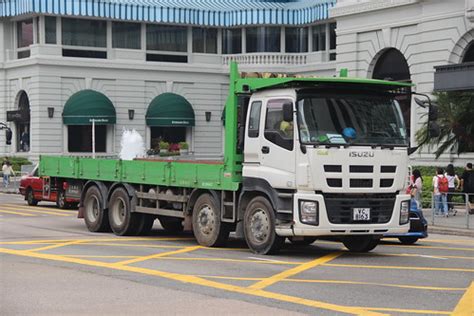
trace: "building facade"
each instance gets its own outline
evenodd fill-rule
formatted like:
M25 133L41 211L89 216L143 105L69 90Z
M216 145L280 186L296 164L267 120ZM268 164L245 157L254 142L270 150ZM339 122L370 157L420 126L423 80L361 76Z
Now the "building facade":
M124 128L135 129L144 137L147 149L156 147L161 139L172 143L187 142L192 152L201 155L221 155L223 124L221 117L227 95L229 63L237 60L242 71L282 72L309 75L332 76L345 67L351 76L409 81L414 82L416 92L429 93L433 91L435 66L472 61L473 49L474 0L427 1L423 0L272 0L211 0L207 1L135 0L77 0L65 1L43 0L5 0L0 3L0 122L6 122L13 129L14 141L10 147L0 141L0 155L17 155L36 160L40 154L89 155L92 149L92 123L95 127L95 149L100 155L116 155L120 150L121 133ZM409 100L399 100L410 127L412 144L417 129L423 122L423 110L411 105ZM411 156L420 163L430 163L434 156L425 149ZM474 157L468 154L463 156L445 155L439 159L460 164Z

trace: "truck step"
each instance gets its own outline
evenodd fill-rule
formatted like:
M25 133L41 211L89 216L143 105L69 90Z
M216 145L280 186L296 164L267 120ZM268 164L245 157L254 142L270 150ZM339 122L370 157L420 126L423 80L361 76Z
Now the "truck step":
M288 199L292 198L294 194L292 193L285 193L279 192L278 195L278 197L286 199Z

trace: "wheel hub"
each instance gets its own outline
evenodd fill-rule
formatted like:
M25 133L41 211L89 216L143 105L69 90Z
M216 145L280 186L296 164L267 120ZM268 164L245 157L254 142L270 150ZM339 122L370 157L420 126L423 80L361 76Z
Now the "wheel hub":
M89 215L89 217L92 221L96 221L99 216L99 203L96 197L92 197L92 198L87 204L86 210Z
M206 205L199 211L198 220L198 224L199 228L202 233L207 235L211 234L214 229L215 223L215 214L213 210L210 206Z
M117 198L117 199L114 204L113 209L113 216L114 222L118 225L122 225L125 219L126 213L126 205L125 201L121 198Z
M258 208L251 217L250 222L250 228L251 234L254 240L258 243L262 243L267 240L269 235L270 229L270 222L268 217L264 211Z

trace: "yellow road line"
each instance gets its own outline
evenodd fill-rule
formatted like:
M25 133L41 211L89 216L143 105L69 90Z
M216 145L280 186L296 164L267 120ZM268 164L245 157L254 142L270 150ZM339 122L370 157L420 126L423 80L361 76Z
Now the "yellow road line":
M38 216L36 215L27 213L23 213L9 210L0 209L0 213L10 214L24 216Z
M64 210L59 208L55 208L40 206L31 206L24 204L26 205L12 204L4 204L0 206L2 206L18 208L27 209L40 210L44 210L58 212L72 214L77 215L77 210Z
M440 287L422 286L408 285L394 284L390 284L367 282L362 282L339 280L326 280L304 279L296 279L289 278L281 280L281 282L296 283L311 283L334 284L340 284L363 285L380 286L387 287L406 288L423 290L446 291L465 291L467 288L452 288ZM260 281L266 278L248 277L236 277L220 276L198 275L199 277L215 279L224 279L242 281Z
M324 266L335 267L358 268L381 269L389 269L412 270L435 271L446 271L467 272L474 272L474 269L458 268L446 268L424 267L402 266L388 266L366 265L362 265L340 264L333 264L327 263L329 264L321 264Z
M168 260L173 260L194 261L210 261L231 262L253 263L262 264L272 264L295 265L299 265L302 263L300 262L296 262L274 261L264 261L260 260L242 259L217 258L208 258L194 257L190 258L176 257L162 257L160 258L155 258L153 259Z
M369 307L360 307L363 308L373 311L390 312L409 313L414 314L437 315L451 315L451 312L447 311L427 310L407 309L393 308L389 308Z
M25 208L20 209L6 206L1 206L5 209L18 211L29 212L45 214L49 215L62 216L67 216L65 217L73 216L73 214L65 214L57 212L50 211L44 210L34 209L36 210L30 209L23 209Z
M474 260L474 257L457 256L443 255L431 255L417 254L397 253L359 253L356 255L364 255L376 257L392 256L399 257L412 257L427 258L427 259L431 258L452 259L453 259Z
M72 241L61 243L56 244L42 247L38 248L31 249L27 250L32 252L35 251L41 251L58 248L66 246L79 244L85 242L81 240L72 240Z
M115 263L117 265L126 265L144 261L157 258L163 257L171 255L185 253L193 251L201 248L201 246L190 246L192 247L188 247L181 249L173 251L165 252L151 255L147 256L144 256L132 259L119 262Z
M231 292L266 298L296 304L344 313L358 315L384 315L379 313L369 311L362 308L354 307L350 307L313 300L305 299L298 297L275 293L262 290L258 290L232 285L207 280L196 276L184 275L126 265L116 265L116 264L62 256L26 251L0 248L0 253L37 258L77 264L123 271L161 277L181 282L194 284L211 288L225 290Z
M438 243L455 244L459 244L472 245L472 241L470 240L463 240L465 239L458 240L440 239L426 239L423 241L430 242Z
M191 240L195 240L195 238L183 237L129 237L131 238L123 237L116 237L112 238L104 238L84 239L80 239L87 242L91 242L124 241L145 241L143 240L152 241L172 241ZM47 240L37 240L17 241L13 242L7 241L4 242L0 241L0 244L9 245L16 245L35 244L50 243L67 242L71 239L49 239Z
M471 284L466 291L458 303L453 312L452 315L474 315L474 282L471 282Z
M123 243L103 242L105 243L97 242L89 242L88 245L110 246L125 247L135 247L142 248L140 247L147 248L162 248L169 249L167 248L176 249L184 248L187 246L162 245L142 244L127 244Z
M99 255L65 255L66 257L79 258L118 258L116 259L123 258L137 258L141 256L117 256Z
M265 288L284 279L297 274L304 271L325 263L330 261L334 259L342 254L342 252L334 252L314 260L299 265L293 268L289 269L258 282L248 287L251 289L258 289L260 290Z

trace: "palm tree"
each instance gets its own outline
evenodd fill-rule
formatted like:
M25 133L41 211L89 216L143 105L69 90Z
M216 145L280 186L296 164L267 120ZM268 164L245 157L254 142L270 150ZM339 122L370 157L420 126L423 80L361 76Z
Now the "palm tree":
M434 94L437 100L435 103L438 105L438 124L440 128L440 132L439 136L431 139L427 137L428 129L428 122L424 124L422 128L416 133L416 141L422 146L426 146L433 147L435 144L437 148L435 152L436 158L447 151L459 154L474 151L474 92L464 92L457 91L453 92L439 92Z

